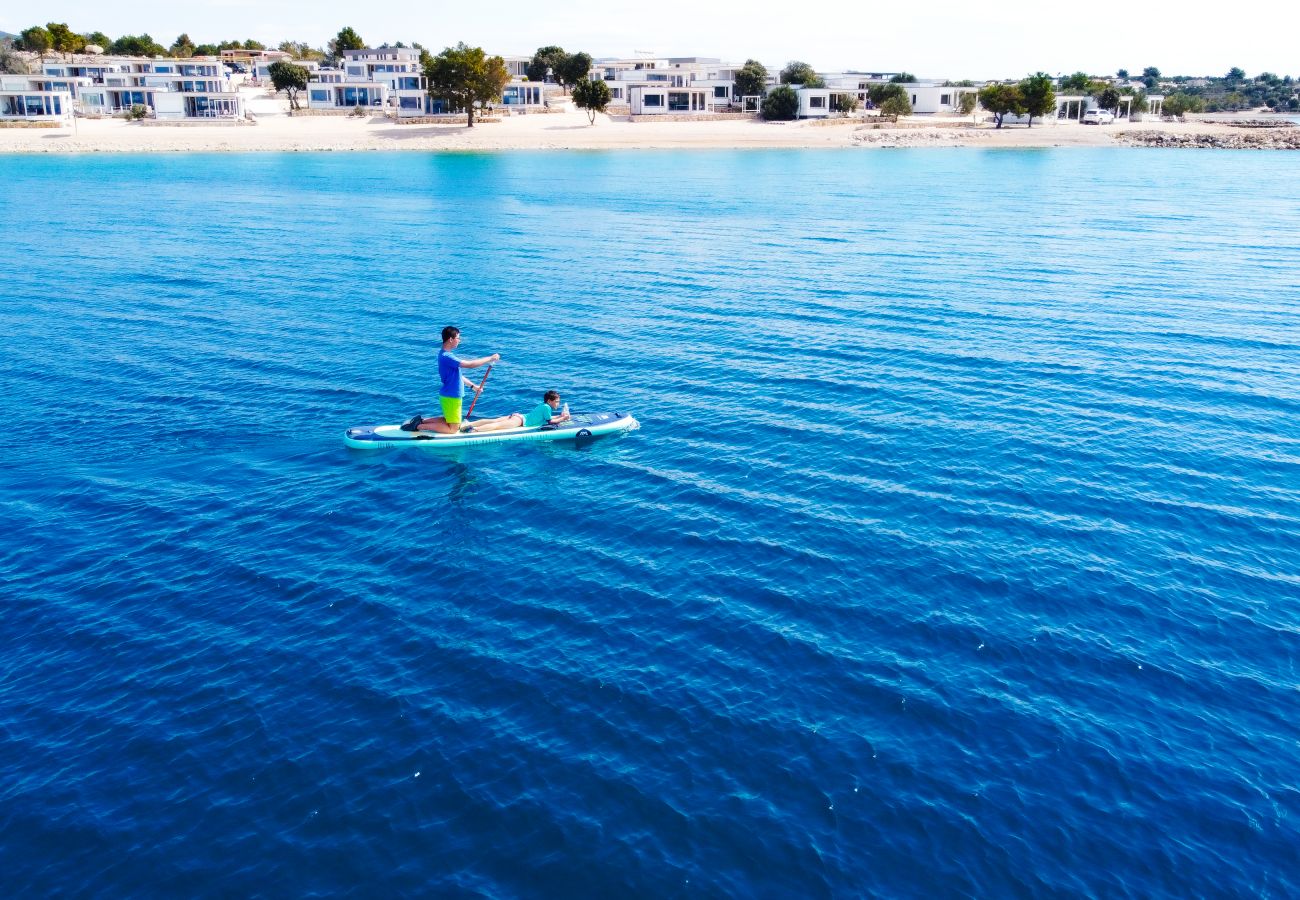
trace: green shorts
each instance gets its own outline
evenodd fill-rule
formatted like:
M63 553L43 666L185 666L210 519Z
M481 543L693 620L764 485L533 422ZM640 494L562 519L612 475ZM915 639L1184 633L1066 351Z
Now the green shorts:
M462 398L456 397L440 397L441 408L444 420L450 425L457 425L461 423L462 419Z

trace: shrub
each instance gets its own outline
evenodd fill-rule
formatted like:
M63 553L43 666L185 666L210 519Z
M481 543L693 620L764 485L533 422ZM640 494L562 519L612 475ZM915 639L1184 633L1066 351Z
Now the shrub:
M773 89L762 101L761 114L765 120L774 121L786 121L795 119L797 115L799 106L798 96L793 89L786 85L782 85Z
M131 121L137 121L145 119L148 114L148 110L146 106L139 104L135 104L130 107L126 114L127 119Z
M913 111L911 103L905 93L899 93L888 97L881 106L881 110L883 114L896 117L911 115Z

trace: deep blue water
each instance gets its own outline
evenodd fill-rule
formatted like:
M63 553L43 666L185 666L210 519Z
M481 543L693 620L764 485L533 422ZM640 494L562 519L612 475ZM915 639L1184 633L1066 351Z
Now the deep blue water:
M1300 169L1288 154L1072 149L1020 151L585 153L0 157L0 373L6 424L0 486L4 653L0 655L0 886L13 895L378 896L1296 896L1300 876ZM631 410L643 429L586 446L532 445L364 454L343 447L342 430L435 411L437 331L448 322L464 328L466 355L502 353L479 409L502 414L558 387L575 410Z

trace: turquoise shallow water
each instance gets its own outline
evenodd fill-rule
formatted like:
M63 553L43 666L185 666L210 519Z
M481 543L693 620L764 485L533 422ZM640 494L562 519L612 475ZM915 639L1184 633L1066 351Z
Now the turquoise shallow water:
M0 659L0 876L11 894L318 894L542 896L1296 895L1300 792L1295 720L1300 686L1300 174L1287 154L1078 149L1030 151L279 155L0 158L0 318L6 435L0 473L5 652ZM434 411L436 332L449 321L464 328L466 353L502 353L480 407L501 414L556 386L575 409L631 409L643 430L583 447L499 446L452 453L347 451L342 430Z

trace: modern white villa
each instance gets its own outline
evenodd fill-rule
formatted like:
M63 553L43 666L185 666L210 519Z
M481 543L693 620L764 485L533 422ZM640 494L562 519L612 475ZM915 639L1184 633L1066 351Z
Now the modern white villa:
M74 112L74 96L65 83L62 88L52 88L42 76L0 74L0 120L58 124L70 122Z
M42 67L43 76L50 85L67 88L73 96L77 110L86 115L109 115L126 111L135 106L142 106L160 120L211 119L238 119L244 116L243 102L230 80L229 74L221 62L213 57L188 58L100 57L68 62L45 61Z
M739 109L742 101L735 89L735 73L741 66L723 62L717 58L697 57L647 58L632 59L601 59L594 62L590 74L592 80L604 80L610 89L612 103L616 106L626 105L631 115L707 115Z
M310 109L347 112L359 108L392 114L398 118L418 117L441 111L440 103L429 98L418 49L385 47L345 51L341 69L322 68L313 73L307 88L307 104Z

